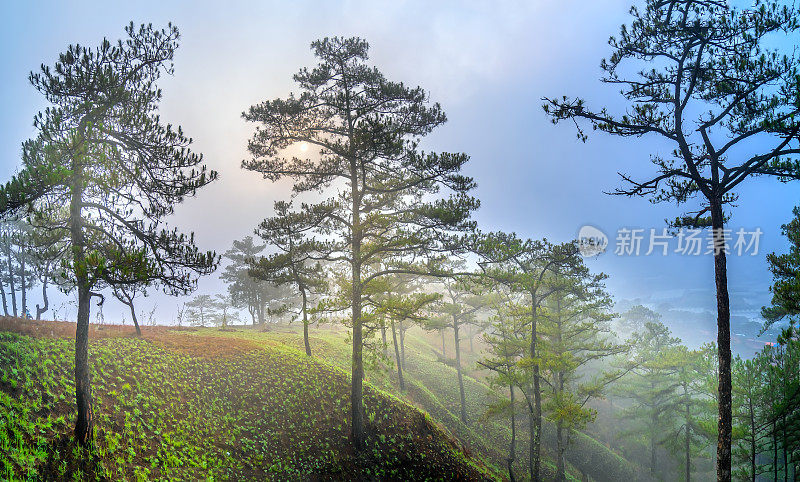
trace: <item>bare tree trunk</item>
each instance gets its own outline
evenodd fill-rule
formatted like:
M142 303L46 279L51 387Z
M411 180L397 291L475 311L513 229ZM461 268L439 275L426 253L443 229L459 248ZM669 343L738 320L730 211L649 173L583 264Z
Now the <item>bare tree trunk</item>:
M723 233L724 219L721 205L718 199L711 199L711 206L712 224L715 247L714 259L717 306L719 377L718 395L719 401L717 460L717 482L727 482L731 480L732 407L731 360L730 335L730 314L725 246Z
M443 327L440 331L441 332L442 342L442 353L443 359L447 360L446 359L445 337L445 331Z
M390 323L392 334L394 348L396 360L396 365L398 374L399 382L401 390L405 390L402 362L398 344L397 335L394 320L395 319L391 318Z
M458 319L455 315L453 318L454 344L455 348L456 364L457 373L459 384L461 409L460 414L462 423L468 424L466 409L465 394L461 363L459 325Z

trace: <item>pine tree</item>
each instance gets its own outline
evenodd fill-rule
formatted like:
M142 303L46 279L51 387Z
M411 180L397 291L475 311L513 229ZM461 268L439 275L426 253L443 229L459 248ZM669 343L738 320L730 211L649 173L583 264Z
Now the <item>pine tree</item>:
M671 152L651 155L657 173L640 181L623 173L624 186L614 194L649 197L655 202L672 202L681 205L698 200L697 208L675 219L672 226L710 227L714 245L713 253L717 308L717 341L719 369L719 396L717 478L720 482L731 480L731 378L730 311L727 275L727 210L737 201L736 191L744 181L759 176L770 176L784 181L800 179L800 165L793 157L800 152L800 87L797 82L799 57L773 46L771 35L795 33L800 27L800 8L775 0L757 0L751 10L740 10L726 0L646 0L642 8L631 8L632 23L623 26L619 35L608 40L614 52L601 65L604 72L603 82L617 86L629 107L621 115L613 115L607 108L589 109L582 98L544 98L544 109L554 122L584 120L597 130L621 137L658 137L673 146ZM587 136L578 124L578 137L585 141Z
M688 350L685 346L681 345L668 350L665 354L665 365L673 367L675 378L675 391L670 398L665 408L672 420L671 427L664 440L664 444L669 452L674 456L683 468L684 472L684 478L687 482L691 480L692 468L692 461L707 445L708 440L700 427L699 421L703 415L703 407L701 399L704 393L698 392L696 382L698 375L700 353Z
M366 436L363 405L363 294L369 283L387 275L415 271L407 265L454 247L443 234L449 231L471 230L475 227L469 216L479 203L467 194L474 186L473 180L458 173L468 159L466 155L421 153L418 149L419 139L447 120L438 104L430 104L425 91L387 80L378 70L367 65L368 43L362 39L335 37L312 42L312 49L319 62L317 66L299 71L294 78L303 93L252 106L244 115L244 119L257 123L256 132L247 146L253 158L242 163L244 168L258 172L271 182L286 177L293 179L295 193L314 191L328 194L326 201L300 206L304 215L317 220L313 234L320 243L326 259L343 263L349 276L349 309L352 327L351 438L358 451L364 447ZM316 155L301 157L292 149L301 142L316 149ZM453 193L450 197L440 198L443 189Z
M765 383L764 373L765 367L764 358L759 356L749 360L745 360L738 356L734 360L732 372L733 380L733 393L734 409L733 414L734 426L733 475L740 480L750 480L754 482L761 470L756 460L760 450L761 431L759 427L763 416L761 401L764 395Z
M514 234L501 233L475 234L470 242L472 248L481 258L480 263L486 277L496 282L509 287L513 292L524 295L529 319L528 350L524 363L529 369L524 372L530 375L529 382L518 387L527 398L529 411L529 472L532 480L540 480L541 460L542 395L541 388L539 354L539 313L542 303L561 288L556 284L550 284L551 278L556 271L562 276L580 276L589 272L579 257L576 243L569 243L554 245L546 240L521 240Z
M623 433L623 436L643 435L648 442L650 455L650 474L657 475L657 448L664 440L663 435L669 427L668 407L678 386L675 367L667 355L680 344L680 339L671 336L670 330L660 322L646 322L643 331L634 334L630 341L632 348L632 363L635 368L621 380L616 390L631 402L622 412L621 417L633 421L633 426Z
M317 259L316 244L306 238L306 233L312 229L314 219L303 213L291 212L291 203L279 200L275 205L275 216L264 220L259 226L257 233L267 244L278 249L278 253L252 260L249 276L280 286L289 285L297 289L301 297L300 314L302 318L306 356L312 356L309 338L309 316L311 298L323 294L328 287L321 262Z
M197 326L204 327L214 322L217 317L217 310L218 306L214 298L210 295L204 294L196 295L196 296L185 304L186 310L186 314L190 319L192 324Z
M401 274L390 276L384 277L380 283L374 283L365 294L374 301L374 321L380 324L388 319L395 356L395 362L401 391L405 389L405 382L403 372L405 368L405 355L404 340L405 332L408 328L407 323L413 323L420 324L426 321L430 315L428 311L429 306L441 298L439 293L426 293L422 291L421 280L416 276ZM381 292L373 292L374 288L379 288Z
M514 294L506 286L496 285L491 288L498 293L491 306L495 314L491 318L491 325L488 333L484 335L488 347L486 356L477 363L493 372L489 377L490 384L495 388L508 389L509 399L507 403L503 401L489 409L494 412L506 413L510 417L511 438L509 443L508 456L506 457L509 479L513 482L516 478L514 471L514 463L516 459L516 413L515 388L526 386L530 378L526 372L529 365L519 363L525 358L529 346L528 335L529 318L524 301L519 294ZM529 408L531 401L527 400Z
M599 367L599 362L606 358L626 352L628 346L615 343L608 322L614 317L610 310L612 301L603 284L605 276L582 272L578 275L563 276L557 268L550 280L550 286L556 291L543 303L540 356L544 386L544 411L556 426L556 481L566 481L566 464L565 455L573 431L582 429L596 417L596 411L587 406L590 400L601 397L607 385L622 377L626 371L601 371L591 376L585 374L589 369Z
M442 280L442 299L437 309L440 314L439 320L434 322L435 326L442 328L449 328L453 330L453 334L456 370L459 384L460 404L460 415L462 423L467 424L466 396L464 387L461 354L462 329L478 322L478 313L483 310L489 302L490 296L483 292L484 290L480 283L476 283L471 277L457 277Z
M175 205L215 179L217 173L205 171L201 157L188 150L191 140L178 128L163 124L157 112L162 93L156 84L162 73L173 73L172 60L180 38L177 28L171 25L161 31L146 24L137 29L131 23L126 29L128 39L113 43L104 39L96 49L72 44L59 58L53 68L43 66L40 72L30 74L30 81L52 106L39 113L33 123L39 135L23 144L23 169L0 190L0 213L24 213L32 228L55 231L68 243L71 257L67 276L78 295L75 365L77 415L75 438L84 445L92 441L94 421L88 359L90 299L104 287L149 282L158 283L170 294L184 294L194 290L196 274L211 273L218 262L214 253L202 253L195 247L193 238L165 228L163 220L173 212Z
M241 240L234 240L231 247L222 256L228 263L220 274L220 279L227 284L231 302L233 306L247 309L253 325L265 323L268 302L273 290L270 285L254 276L250 273L251 263L261 256L266 246L265 244L256 244L252 236L248 236Z
M762 316L766 320L763 332L776 322L789 318L789 327L786 328L782 338L787 339L798 336L796 325L798 315L800 315L800 207L795 207L793 213L795 217L788 223L782 226L782 231L790 243L790 249L788 253L782 254L771 253L766 257L773 276L773 285L769 288L773 295L771 306L762 308Z

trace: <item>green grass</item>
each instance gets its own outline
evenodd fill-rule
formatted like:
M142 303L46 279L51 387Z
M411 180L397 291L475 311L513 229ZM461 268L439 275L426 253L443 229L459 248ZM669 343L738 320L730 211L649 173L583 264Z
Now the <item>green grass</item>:
M84 451L75 445L71 436L73 418L72 341L0 332L0 479L41 480L193 480L296 479L319 478L345 480L362 479L448 479L456 477L466 480L497 478L497 474L466 453L425 414L392 395L366 384L365 404L370 432L367 449L356 454L347 438L349 423L349 377L343 369L308 358L295 348L272 340L271 334L214 332L214 337L231 336L254 339L254 349L216 358L201 356L205 332L199 332L200 350L193 354L172 349L156 340L121 337L93 341L90 347L96 428L94 446ZM210 353L220 340L207 343Z

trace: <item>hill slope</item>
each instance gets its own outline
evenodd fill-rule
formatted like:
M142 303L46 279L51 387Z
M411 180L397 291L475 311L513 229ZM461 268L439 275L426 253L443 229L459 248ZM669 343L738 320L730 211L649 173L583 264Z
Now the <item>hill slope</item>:
M459 419L460 403L456 371L452 366L439 360L438 339L416 328L408 331L405 338L406 362L404 372L406 380L406 392L399 391L396 370L378 360L366 367L367 379L372 385L403 398L431 415L433 419L462 443L472 456L480 459L498 472L505 474L507 451L510 438L510 425L507 419L493 419L484 417L488 407L497 401L497 393L476 377L464 376L469 425L465 426ZM573 432L566 456L568 464L568 479L579 481L584 473L600 482L624 480L630 481L649 480L637 467L601 443L581 432ZM311 347L315 357L345 369L349 369L350 357L347 329L339 324L311 330ZM205 332L256 342L272 341L303 349L303 341L299 326L272 326L269 332L261 332L250 329L224 333L209 330ZM522 412L518 416L516 473L519 478L527 473L527 420ZM555 428L546 420L543 429L544 450L543 475L546 481L554 478L555 468L549 449L555 447ZM469 373L479 354L465 350L462 355L465 372Z
M109 480L208 479L327 479L344 480L380 478L485 480L499 476L471 457L424 413L379 389L366 384L365 403L370 431L367 450L355 455L347 438L349 375L339 368L310 359L296 349L270 339L248 340L202 333L189 334L158 329L145 330L144 340L131 337L129 331L110 327L104 332L93 326L90 354L95 401L96 445L89 453L81 454L70 438L73 419L73 344L67 335L74 332L74 324L3 320L0 329L0 479L105 479Z

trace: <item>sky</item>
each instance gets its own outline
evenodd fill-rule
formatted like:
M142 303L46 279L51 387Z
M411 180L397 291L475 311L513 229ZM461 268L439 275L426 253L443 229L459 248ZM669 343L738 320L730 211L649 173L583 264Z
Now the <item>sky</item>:
M475 217L482 230L512 231L524 237L566 241L575 238L583 225L596 226L614 242L619 228L661 229L681 211L673 205L603 194L620 186L618 171L646 176L653 171L648 156L671 149L656 137L618 138L592 132L587 143L577 141L574 127L566 123L553 126L541 110L542 96L583 96L590 106L607 106L618 113L623 104L615 88L600 83L600 60L611 53L607 41L627 19L631 0L548 0L479 2L367 1L96 2L2 2L0 10L0 179L8 179L18 169L21 143L33 135L32 118L46 103L28 82L28 73L43 64L51 65L68 44L98 45L103 38L120 39L128 22L178 25L182 37L173 76L162 79L162 118L183 127L210 168L220 171L220 179L177 208L170 224L195 233L199 248L224 252L234 240L250 234L261 219L271 214L272 202L290 194L287 182L274 184L239 168L254 127L241 119L241 112L259 101L285 97L295 89L291 77L299 68L315 64L308 45L325 36L360 36L370 41L370 61L390 79L424 87L447 114L449 121L425 139L424 149L467 153L472 158L465 171L476 179L482 207ZM756 178L739 188L740 199L729 224L733 229L762 230L758 255L729 258L732 305L760 306L768 302L770 277L765 260L766 253L788 249L779 227L790 219L792 207L800 203L797 185ZM619 256L609 252L586 261L592 269L609 274L608 287L617 299L654 302L694 293L713 304L713 262L711 256ZM143 312L157 305L158 316L170 320L181 301L156 295L140 304ZM214 275L200 281L200 293L215 293L224 289Z

